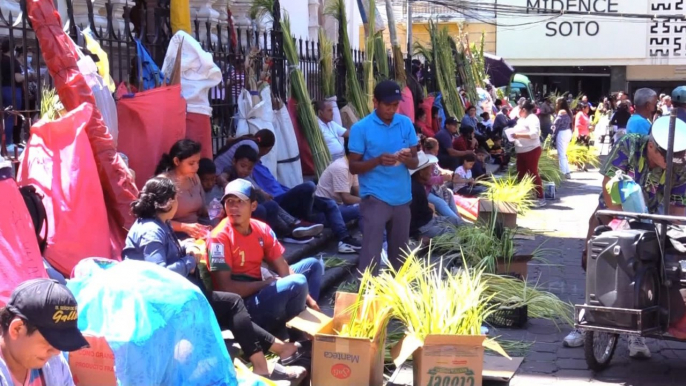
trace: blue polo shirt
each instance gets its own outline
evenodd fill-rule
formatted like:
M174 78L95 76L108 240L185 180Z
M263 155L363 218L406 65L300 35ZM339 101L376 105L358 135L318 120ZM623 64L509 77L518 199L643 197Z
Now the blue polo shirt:
M379 156L385 153L394 154L402 149L417 146L418 141L414 127L409 118L403 115L395 114L390 126L386 124L373 112L352 126L349 139L349 148L350 152L362 155L362 160L365 161ZM407 204L412 200L410 174L408 168L403 164L395 166L378 166L366 173L359 175L360 197L372 196L390 205L395 206Z
M633 114L628 121L626 129L626 134L632 134L649 135L650 133L651 125L650 121L643 117L637 114Z

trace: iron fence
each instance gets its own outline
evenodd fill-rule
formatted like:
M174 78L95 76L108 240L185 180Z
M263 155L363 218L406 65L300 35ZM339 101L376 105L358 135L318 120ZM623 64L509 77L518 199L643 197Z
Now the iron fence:
M195 38L207 52L211 53L223 76L221 83L211 90L209 97L212 109L213 147L216 152L235 133L238 96L247 79L250 68L258 77L266 60L271 63L268 71L273 95L285 101L289 93L288 66L283 50L283 35L278 22L280 15L278 11L273 16L273 28L259 31L256 27L231 29L230 24L197 19L192 21ZM83 40L79 31L90 29L108 57L111 76L115 83L127 82L133 85L137 85L137 75L135 69L138 42L145 47L159 67L162 63L172 34L169 15L169 2L161 0L156 7L146 7L144 2L137 2L134 6L115 4L108 0L104 7L104 16L101 9L94 9L93 1L65 0L67 10L60 10L64 17L63 24L69 26L68 33L81 47ZM17 100L2 99L3 108L12 104L16 110L21 110L28 118L37 117L40 109L43 90L52 86L52 81L46 69L39 46L25 12L20 15L4 12L0 8L0 37L8 41L10 49L5 54L14 60L0 61L0 74L4 63L9 63L11 73L20 72L28 77L22 84L11 77L9 85L3 84L0 76L0 89L6 90L7 95L14 95ZM299 66L305 77L308 90L313 100L321 99L320 49L317 42L297 38ZM342 59L342 41L334 45L337 97L344 102L345 86L345 70ZM353 50L352 55L357 68L358 80L362 82L362 65L365 59L364 51ZM393 77L393 59L387 56L390 72ZM79 6L80 15L75 12L75 5ZM25 10L25 0L21 0L21 7ZM246 62L247 57L255 59ZM83 15L83 2L86 8ZM275 10L279 8L277 0Z

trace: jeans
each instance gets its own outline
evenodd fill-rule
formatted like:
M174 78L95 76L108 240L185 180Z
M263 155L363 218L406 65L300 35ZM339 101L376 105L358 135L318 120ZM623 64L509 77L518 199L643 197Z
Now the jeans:
M253 213L253 217L268 224L275 232L280 237L291 236L291 225L295 224L296 220L292 217L279 206L279 204L272 200L258 203L257 209Z
M542 149L540 146L530 151L521 153L517 153L516 166L519 180L523 179L527 173L534 178L535 190L539 199L543 199L544 196L541 178L538 171L538 164L542 153Z
M359 219L360 215L359 205L339 205L332 199L315 196L314 201L313 208L315 212L315 221L331 228L338 241L341 241L350 236L347 228L346 223L353 220Z
M316 189L316 185L312 182L306 182L292 188L285 193L273 198L283 209L296 218L308 220L311 217L314 200L314 193Z
M457 212L457 208L454 199L450 202L448 202L442 198L438 196L433 193L429 193L428 198L429 203L433 204L439 214L442 216L458 219L460 218Z
M248 297L244 300L247 308L254 322L269 332L275 332L283 329L285 323L305 310L308 293L316 302L319 298L323 273L323 267L317 258L307 258L291 266L294 273L284 278L280 278L255 294Z
M452 230L453 226L459 226L464 224L461 220L457 220L453 218L440 216L436 217L433 217L431 221L418 229L422 237L427 237L431 238L440 236L449 232Z
M16 88L13 89L11 86L3 86L1 91L2 101L2 108L4 109L10 106L13 106L14 110L22 110L23 92L20 84L16 84ZM14 143L14 128L15 116L10 114L5 114L4 119L4 132L7 146Z
M233 293L214 291L212 295L210 302L218 322L221 327L231 330L236 340L242 348L245 357L249 357L258 352L267 352L275 341L275 337L254 323L253 323L242 298L238 295Z
M358 271L363 272L373 264L373 272L375 276L379 271L381 251L384 240L384 233L387 232L388 248L388 258L393 268L398 269L402 266L401 254L403 249L406 249L409 241L410 223L411 212L409 203L402 205L392 206L372 196L363 197L360 205L361 227L364 231L358 266Z
M556 146L558 154L559 164L560 171L564 174L570 174L570 169L567 156L567 150L570 143L572 139L572 130L562 130L557 133L556 142Z
M484 186L477 185L473 186L468 185L461 188L455 192L457 194L464 197L477 197L486 192L487 188Z

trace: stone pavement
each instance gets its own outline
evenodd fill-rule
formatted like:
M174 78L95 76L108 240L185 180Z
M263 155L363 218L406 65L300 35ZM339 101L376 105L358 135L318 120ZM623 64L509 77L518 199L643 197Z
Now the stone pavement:
M641 361L629 359L626 339L620 339L610 366L603 372L596 374L587 369L583 348L564 348L561 341L572 328L562 325L559 330L552 322L544 320L530 320L526 327L520 330L497 329L492 335L501 335L504 339L531 342L532 345L526 354L524 362L511 382L512 386L580 385L590 384L597 385L652 386L686 385L686 343L647 340L653 355L651 359ZM518 220L519 226L539 232L534 240L519 240L522 252L531 251L546 240L545 248L554 248L560 251L559 256L551 256L547 259L555 266L544 266L533 262L529 264L529 281L536 283L544 289L553 292L563 300L578 304L583 303L585 294L585 275L580 266L580 258L590 216L597 205L597 198L600 191L601 178L597 170L586 173L573 173L572 181L566 181L558 189L559 200L549 202L545 208L534 210Z

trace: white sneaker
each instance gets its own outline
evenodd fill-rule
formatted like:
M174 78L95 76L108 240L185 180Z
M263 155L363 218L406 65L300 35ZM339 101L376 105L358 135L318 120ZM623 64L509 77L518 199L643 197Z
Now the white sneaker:
M566 336L563 341L563 347L573 348L582 347L584 344L585 332L580 330L575 329Z
M386 249L382 249L380 257L381 265L383 267L391 267L390 261L388 259L388 255Z
M533 205L534 208L539 208L543 207L547 205L547 201L544 199L538 199Z
M645 338L641 337L633 336L629 336L628 341L629 339L629 354L631 358L638 359L646 359L651 357L651 353L649 349L645 343Z

